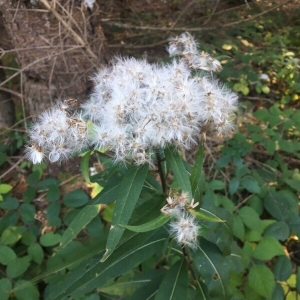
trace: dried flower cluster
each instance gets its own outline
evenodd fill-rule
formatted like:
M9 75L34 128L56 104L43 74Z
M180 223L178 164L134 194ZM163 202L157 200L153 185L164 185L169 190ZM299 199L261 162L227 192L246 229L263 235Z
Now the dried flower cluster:
M188 197L188 193L184 192L180 194L176 194L167 198L167 202L168 204L163 207L162 211L164 214L172 216L172 219L170 225L170 233L176 240L180 245L187 246L194 250L197 246L198 242L197 244L199 233L200 227L198 223L196 218L189 213L188 209L192 209L198 206L199 203L194 203L192 199L191 203Z
M55 162L68 159L73 154L78 152L87 147L88 143L87 134L87 126L80 114L73 111L77 104L77 99L68 99L63 102L59 102L51 109L42 113L38 120L32 127L29 133L30 137L30 144L25 151L27 156L34 164L41 163L45 156L52 162Z
M93 79L95 83L94 91L88 101L81 106L82 111L82 117L78 115L70 116L58 105L42 115L30 132L32 146L28 148L28 157L34 162L40 162L45 155L52 161L62 160L87 145L86 134L78 136L78 128L84 127L83 120L90 120L93 124L88 136L89 144L97 148L103 148L111 150L115 153L115 161L123 161L132 160L137 164L152 163L153 153L158 149L170 145L187 148L197 143L198 137L202 131L213 130L219 135L224 135L231 131L233 115L237 105L237 95L229 90L216 79L211 76L211 72L220 70L221 66L219 62L207 54L198 52L196 43L190 34L185 33L171 40L168 50L171 56L180 55L180 59L166 65L149 64L144 60L137 60L133 58L116 58L111 67L105 67L98 72ZM193 69L201 69L208 72L198 75L193 74ZM74 125L70 126L70 120L77 120ZM37 136L45 137L42 142ZM72 143L67 139L73 139ZM78 145L73 144L78 141ZM56 145L54 150L52 145Z

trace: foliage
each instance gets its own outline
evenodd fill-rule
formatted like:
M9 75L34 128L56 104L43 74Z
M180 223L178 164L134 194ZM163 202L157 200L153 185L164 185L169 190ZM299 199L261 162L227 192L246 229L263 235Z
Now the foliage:
M198 220L201 226L200 235L196 249L187 249L178 245L169 233L169 216L161 213L167 197L158 177L148 170L148 165L126 167L116 164L102 153L87 152L83 157L81 167L85 180L99 186L103 189L93 198L81 190L75 190L62 196L57 179L43 177L43 168L33 169L27 179L27 186L21 201L13 197L12 184L0 183L0 207L3 211L0 222L0 287L2 299L33 300L43 298L49 300L70 298L86 300L107 299L196 299L218 300L226 299L296 299L300 294L299 244L297 240L300 234L299 202L300 182L299 166L300 152L300 115L296 105L299 95L299 76L297 60L300 51L288 49L297 45L295 28L283 27L280 35L270 30L271 22L264 18L260 23L230 30L228 34L241 36L234 40L216 40L220 52L228 51L232 59L224 58L222 76L244 99L239 117L239 131L226 141L222 148L213 147L215 140L211 141L210 153L200 145L196 158L185 161L183 153L167 148L161 155L161 172L172 190L189 192L200 205L190 211ZM39 205L36 197L40 191L45 191L48 203L40 223L36 221ZM100 173L89 177L89 160L91 155L97 158L106 169ZM0 156L0 164L4 164L11 152L3 145ZM13 145L20 140L12 137ZM266 50L260 49L262 43ZM283 47L274 47L280 43Z

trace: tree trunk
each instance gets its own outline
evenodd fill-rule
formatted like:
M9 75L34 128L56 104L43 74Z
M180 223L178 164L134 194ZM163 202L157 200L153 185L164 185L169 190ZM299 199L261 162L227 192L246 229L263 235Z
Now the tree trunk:
M53 104L56 99L63 99L67 97L73 97L82 102L89 94L92 84L89 78L104 61L107 54L105 40L100 21L100 8L95 4L92 10L83 6L82 1L72 0L58 0L54 1L44 0L35 1L13 0L0 0L0 10L3 15L5 27L16 55L19 66L21 92L31 115L36 116L42 110Z

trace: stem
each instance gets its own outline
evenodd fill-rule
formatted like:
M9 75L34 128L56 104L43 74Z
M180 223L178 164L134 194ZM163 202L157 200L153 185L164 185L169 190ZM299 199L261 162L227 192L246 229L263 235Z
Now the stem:
M162 167L162 164L161 164L163 160L162 161L161 155L159 150L157 150L156 153L157 165L160 178L162 186L163 192L165 195L166 193L166 183L165 178Z
M183 246L182 251L187 263L188 269L191 273L192 277L195 282L197 281L197 279L196 275L192 266L192 261L187 250L185 246Z

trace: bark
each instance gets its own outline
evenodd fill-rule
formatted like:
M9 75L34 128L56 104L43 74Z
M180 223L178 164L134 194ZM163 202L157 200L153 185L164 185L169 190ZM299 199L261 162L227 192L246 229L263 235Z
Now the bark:
M84 7L82 1L72 0L35 1L13 0L0 0L0 10L3 14L4 24L17 58L23 97L31 115L35 116L42 110L52 105L56 99L63 99L67 97L73 97L82 102L89 95L92 85L90 77L105 60L107 49L104 36L100 22L100 8L95 4L93 10Z

